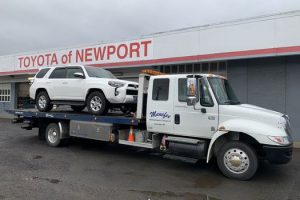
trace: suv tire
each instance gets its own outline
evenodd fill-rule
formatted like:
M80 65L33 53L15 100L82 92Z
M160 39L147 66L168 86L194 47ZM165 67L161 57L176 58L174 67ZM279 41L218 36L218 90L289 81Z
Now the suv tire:
M108 109L108 103L103 93L99 91L95 91L91 93L90 93L87 98L87 105L88 111L90 114L97 115L103 115L107 113Z
M50 104L50 99L46 91L42 91L38 93L36 99L36 103L37 109L41 112L46 112L50 111L53 107L53 106L54 105Z

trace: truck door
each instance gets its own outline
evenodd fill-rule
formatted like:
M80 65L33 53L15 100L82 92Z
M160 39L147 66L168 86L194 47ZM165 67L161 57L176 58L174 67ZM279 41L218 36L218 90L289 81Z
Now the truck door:
M147 130L155 132L166 133L171 133L173 129L174 119L173 112L174 80L172 77L165 77L151 77L149 84L148 92L147 109ZM171 89L169 88L173 88L173 90Z
M199 79L198 84L198 96L197 101L195 106L189 105L188 107L186 97L187 91L187 87L186 78L182 77L176 79L176 89L174 97L174 134L181 135L198 137L209 138L216 132L218 124L218 105L213 99L206 81L203 79Z

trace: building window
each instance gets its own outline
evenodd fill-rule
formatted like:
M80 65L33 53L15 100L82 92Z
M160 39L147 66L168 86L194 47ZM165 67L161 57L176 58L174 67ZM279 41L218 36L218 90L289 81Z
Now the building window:
M195 65L194 63L194 72L197 73L201 72L201 67L200 63L196 63Z
M11 100L11 92L10 85L8 84L0 84L0 102L10 102Z
M193 71L193 65L191 64L187 64L186 67L186 73L192 73Z
M195 63L191 63L175 65L162 65L157 68L161 71L159 72L163 72L167 74L178 74L201 73L205 73L203 74L210 73L215 74L227 77L227 62L225 61L222 62L211 62Z
M202 73L208 73L209 71L209 63L202 63Z
M171 66L167 65L166 64L164 72L166 73L170 73L171 72L170 67Z
M210 63L210 68L209 72L212 73L217 73L218 71L218 63L214 62L215 63Z
M172 69L171 67L172 71L173 72L171 73L176 74L178 73L178 69L177 65L172 65Z
M155 79L153 83L153 89L152 96L152 100L161 101L166 101L168 100L169 92L169 79Z

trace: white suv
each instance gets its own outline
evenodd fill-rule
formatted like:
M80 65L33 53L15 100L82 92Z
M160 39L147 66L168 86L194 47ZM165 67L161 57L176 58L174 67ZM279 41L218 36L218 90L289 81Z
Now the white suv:
M122 107L124 112L132 109L136 105L138 89L138 83L127 81L117 79L112 73L104 69L88 66L81 66L70 66L48 67L42 68L36 75L32 82L30 89L30 97L36 101L36 105L39 111L46 112L51 110L54 104L57 105L71 105L72 109L76 111L82 111L87 106L89 113L97 115L105 114L109 108L118 107Z

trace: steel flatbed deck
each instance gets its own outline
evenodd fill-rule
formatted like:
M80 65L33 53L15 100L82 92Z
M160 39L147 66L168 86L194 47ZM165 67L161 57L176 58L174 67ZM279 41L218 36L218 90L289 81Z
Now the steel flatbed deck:
M74 112L70 111L62 111L64 110L59 111L45 112L41 112L34 110L7 110L8 113L13 115L17 118L21 118L30 120L42 118L46 119L65 120L73 120L80 121L93 122L108 123L120 125L130 125L137 126L143 124L144 124L144 120L136 119L135 117L131 116L126 116L116 113L109 114L104 116L99 116L91 115L85 112L79 113Z

